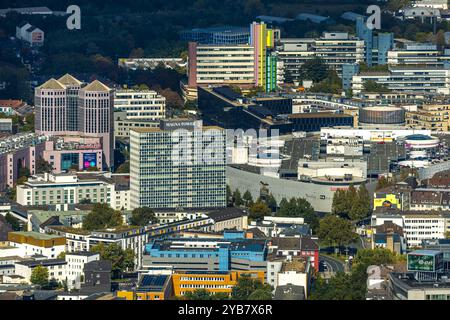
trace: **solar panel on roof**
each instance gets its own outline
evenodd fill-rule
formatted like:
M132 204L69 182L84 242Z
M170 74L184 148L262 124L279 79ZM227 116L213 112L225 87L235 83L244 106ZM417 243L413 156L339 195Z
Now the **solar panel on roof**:
M140 287L162 287L166 281L166 280L168 276L166 275L144 275L141 280Z

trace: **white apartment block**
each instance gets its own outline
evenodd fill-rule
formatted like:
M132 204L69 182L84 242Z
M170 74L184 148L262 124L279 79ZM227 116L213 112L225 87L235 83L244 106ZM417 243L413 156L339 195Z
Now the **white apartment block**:
M84 273L83 274L84 265L87 263L100 260L100 253L94 253L86 251L82 252L76 252L66 253L65 259L67 263L66 268L67 283L69 289L80 289L81 282L83 282L81 277Z
M352 81L352 91L357 94L364 90L364 86L365 82L371 80L386 86L389 89L393 91L406 92L429 93L450 94L450 70L442 68L438 68L415 66L409 67L390 67L388 72L373 72L361 73L353 76Z
M8 235L9 246L5 248L0 248L0 257L13 256L18 256L22 258L29 257L36 255L44 256L50 259L56 259L60 253L65 252L65 240L63 237L54 235L37 233L38 232L10 232Z
M446 219L444 216L437 214L409 214L403 215L404 225L405 239L409 248L414 247L420 247L422 244L422 240L444 239L446 235Z
M66 280L66 268L67 262L62 259L48 259L44 260L34 260L18 262L15 265L15 274L22 277L24 282L30 283L30 279L34 268L41 266L47 268L49 276L49 280L54 279L59 282Z
M127 119L134 120L155 120L165 118L165 111L166 99L155 91L151 90L134 90L131 89L127 90L119 90L115 92L114 107L114 111L125 111Z
M128 189L116 189L116 185L107 178L100 175L95 176L67 174L44 174L30 177L29 180L22 185L18 185L16 189L17 193L17 202L23 206L37 205L62 204L77 204L84 201L89 201L92 203L107 203L114 209L119 210L123 209L128 210L130 206L129 202L130 198Z
M409 211L398 214L392 214L374 213L372 216L372 226L376 226L381 225L388 221L392 222L403 228L406 243L408 248L419 247L422 245L422 240L443 239L445 238L448 224L449 224L450 220L445 214L434 214Z

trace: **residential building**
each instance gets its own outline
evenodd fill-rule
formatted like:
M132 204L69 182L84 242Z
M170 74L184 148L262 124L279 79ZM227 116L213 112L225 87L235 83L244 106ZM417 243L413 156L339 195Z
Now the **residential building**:
M65 254L66 266L66 270L67 284L69 289L80 289L82 281L82 275L84 278L85 266L86 264L91 262L100 260L100 254L86 251L79 251L77 252L68 252Z
M130 171L131 208L146 206L153 208L189 208L226 207L225 158L225 130L218 127L203 127L201 121L182 121L162 121L159 129L135 129L130 132Z
M13 188L17 181L20 168L28 168L31 174L35 174L36 170L36 162L39 157L42 157L45 149L45 143L48 139L48 137L31 133L22 133L0 139L0 191L5 191L8 187Z
M427 129L433 132L448 132L450 125L450 105L436 104L423 104L414 111L407 111L405 117L405 121L407 126L411 128L418 129Z
M101 293L111 293L111 282L112 262L109 260L94 260L84 264L83 270L84 274L84 282L81 284L80 293L90 295Z
M64 237L55 235L43 234L36 232L21 231L19 232L9 232L8 237L9 245L16 251L15 255L22 257L27 257L35 255L42 255L49 259L56 259L60 253L65 252L65 246L66 240Z
M272 258L287 257L296 257L304 260L309 262L312 268L318 272L319 270L319 246L316 238L312 238L311 236L292 236L288 237L284 236L282 237L276 237L271 239L268 244L270 253ZM268 283L273 285L275 283L273 280L272 274L268 274Z
M49 279L54 279L59 282L66 280L66 268L67 262L63 259L47 259L43 260L32 260L26 261L16 262L15 267L16 265L15 274L23 277L23 281L27 282L29 283L34 268L39 266L44 267L48 269Z
M248 213L244 210L237 208L224 208L213 211L207 212L206 215L208 217L212 220L213 225L211 231L216 232L222 232L225 230L231 230L242 231L248 229Z
M27 43L31 46L42 46L44 43L44 32L40 29L32 25L27 22L22 23L16 27L16 38L23 41Z
M383 225L379 225L372 229L371 237L372 249L379 248L383 248L387 249L393 253L402 254L406 252L406 243L404 235L403 228L397 225L390 221L385 221Z
M274 291L275 293L278 286L293 285L302 287L306 299L309 293L312 278L313 270L309 261L299 257L274 257L268 259L267 266L267 275L268 283L274 287Z
M108 178L100 174L49 174L45 173L40 175L35 175L31 177L22 185L17 186L17 202L22 205L29 205L76 204L87 201L93 203L105 203L115 209L130 209L130 203L129 188L123 184L116 186L115 179Z

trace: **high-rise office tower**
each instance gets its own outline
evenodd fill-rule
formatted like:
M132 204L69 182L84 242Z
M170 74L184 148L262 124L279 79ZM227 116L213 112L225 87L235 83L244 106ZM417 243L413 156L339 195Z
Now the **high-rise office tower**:
M113 112L114 98L112 90L100 82L96 80L91 83L86 85L69 74L67 74L57 80L52 78L40 86L35 89L35 107L36 111L35 126L35 130L37 134L43 134L51 136L62 136L79 137L81 142L84 138L94 137L101 138L104 157L103 163L110 168L113 163Z
M162 120L159 128L138 128L130 130L130 189L132 202L130 207L135 208L145 206L153 208L193 208L226 207L225 153L226 147L226 131L218 127L203 127L201 121L183 120Z
M57 81L66 86L66 121L67 131L79 131L78 111L78 107L79 91L82 87L83 83L69 74L67 74L57 80Z
M79 97L79 124L80 130L85 136L102 138L102 144L107 166L112 166L113 164L114 147L113 143L113 122L114 124L113 113L114 97L111 89L99 81L96 80L80 90Z

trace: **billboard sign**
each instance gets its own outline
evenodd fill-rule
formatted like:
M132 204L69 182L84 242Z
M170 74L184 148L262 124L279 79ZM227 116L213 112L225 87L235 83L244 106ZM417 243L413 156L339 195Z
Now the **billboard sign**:
M83 156L83 169L94 168L92 167L97 167L97 154L95 153L84 153Z
M435 254L429 253L431 254L413 253L408 254L407 259L407 265L408 271L430 272L434 272L443 268L443 254L442 252Z

